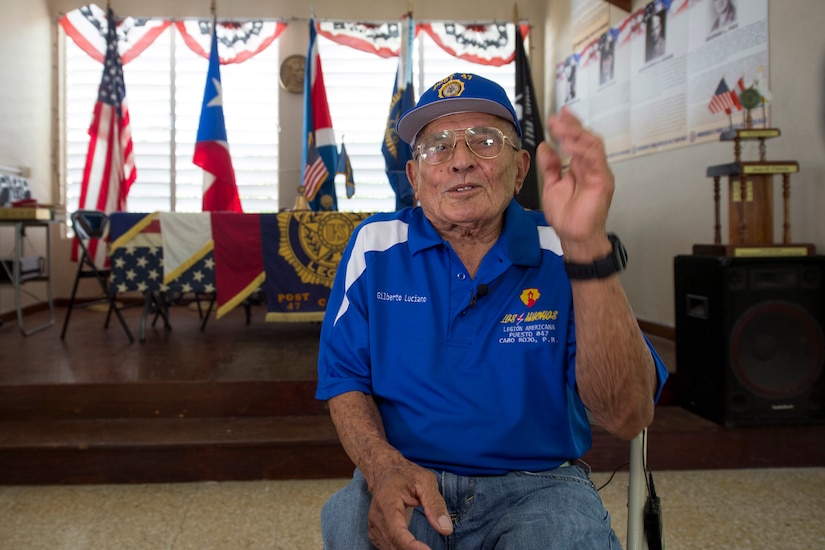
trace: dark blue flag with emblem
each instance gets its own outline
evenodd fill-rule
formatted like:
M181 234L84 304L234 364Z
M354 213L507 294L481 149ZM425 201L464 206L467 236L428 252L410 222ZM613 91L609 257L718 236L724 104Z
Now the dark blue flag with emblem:
M409 145L402 141L397 133L396 126L399 117L414 106L414 97L412 81L412 42L414 38L414 22L411 14L407 14L401 19L400 26L401 46L399 52L399 61L382 148L388 180L396 196L396 211L414 204L414 193L406 175L406 162L411 159L411 151Z
M344 176L344 179L347 199L355 195L355 183L353 178L351 162L346 150L345 144L342 142L341 149L338 158L338 163L336 171L336 174L340 174Z
M536 169L536 151L538 144L544 140L544 128L542 119L539 112L534 89L529 62L526 56L522 35L517 24L515 33L516 95L515 107L523 133L522 142L523 148L529 152L532 160L522 188L516 198L517 202L527 209L541 210L541 201L539 189L539 180Z

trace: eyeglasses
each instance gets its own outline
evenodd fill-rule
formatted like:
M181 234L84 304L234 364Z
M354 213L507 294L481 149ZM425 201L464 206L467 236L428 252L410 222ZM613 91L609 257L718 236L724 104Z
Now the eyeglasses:
M519 150L518 146L506 135L500 129L493 127L474 127L460 129L444 130L424 137L416 147L417 152L425 162L431 165L437 165L448 161L453 158L459 134L463 134L465 142L474 155L480 158L489 160L498 157L503 151L505 140L509 141L514 150Z

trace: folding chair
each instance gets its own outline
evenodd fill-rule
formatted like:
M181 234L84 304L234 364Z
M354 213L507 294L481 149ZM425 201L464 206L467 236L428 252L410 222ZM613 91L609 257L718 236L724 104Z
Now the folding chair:
M115 292L109 289L109 280L112 270L108 267L100 268L95 264L93 256L89 253L89 246L91 242L97 240L101 246L106 246L105 237L108 233L109 216L102 211L92 210L78 210L71 214L71 220L81 253L78 263L78 267L60 338L64 339L73 307L84 307L101 303L108 303L109 307L103 328L108 328L111 315L114 311L130 342L134 343L134 338L120 311L115 302ZM104 298L76 303L76 294L80 280L86 278L96 278L103 292Z
M628 505L626 550L644 550L649 548L647 536L652 534L649 527L645 522L645 509L647 505L649 487L647 481L646 450L646 442L647 428L640 433L630 442L629 472L628 487ZM651 499L656 495L650 495Z
M647 453L647 427L630 441L627 511L627 532L625 544L625 550L660 550L664 549L661 519L661 511L659 507L658 497L652 484L652 476L648 482Z

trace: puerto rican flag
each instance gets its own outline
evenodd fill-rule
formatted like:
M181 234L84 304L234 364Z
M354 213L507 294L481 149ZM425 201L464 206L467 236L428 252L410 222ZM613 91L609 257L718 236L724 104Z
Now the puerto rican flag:
M310 38L306 64L304 88L304 119L303 132L304 140L302 152L302 181L305 195L313 211L321 209L320 199L324 195L330 195L332 199L331 210L337 210L337 201L335 193L334 178L337 166L337 149L324 82L322 68L316 40L316 24L314 19L310 19L309 26Z
M204 177L202 205L202 211L223 211L242 212L241 205L228 145L222 102L222 89L216 30L216 20L213 18L212 43L202 109L193 158L194 164L204 169Z

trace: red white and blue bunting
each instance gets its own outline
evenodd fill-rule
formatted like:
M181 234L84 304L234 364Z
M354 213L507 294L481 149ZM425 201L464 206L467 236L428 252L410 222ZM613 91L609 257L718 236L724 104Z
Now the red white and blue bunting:
M397 21L381 23L347 22L342 21L324 21L317 24L318 34L339 44L348 46L358 50L377 55L386 58L398 56L401 40L400 25Z
M244 22L233 22L229 21L217 23L217 35L220 64L242 63L268 47L283 31L287 27L287 23L276 21L253 20ZM192 51L208 60L211 41L211 20L195 20L179 21L175 24L185 43Z
M513 62L515 55L515 25L504 23L478 24L462 24L461 23L425 23L418 26L426 33L445 51L455 57L475 63L484 65L501 66ZM522 37L526 37L529 27L521 26Z
M105 11L101 8L94 4L89 4L64 15L59 19L59 23L69 37L84 51L99 62L103 63L107 47L106 36L108 23ZM117 22L118 46L123 66L138 56L170 25L171 21L153 18L139 18L125 17Z
M434 23L417 23L415 32L424 31L445 51L451 55L478 64L500 66L513 62L515 54L515 24L502 22L482 23ZM317 24L317 33L337 43L386 58L397 56L400 48L400 27L398 21L372 23L366 22L324 21ZM274 42L287 26L284 21L263 20L217 22L220 64L240 63L251 58ZM78 46L102 64L106 49L105 32L108 24L105 11L93 3L60 16L59 24ZM124 65L141 54L173 21L159 18L141 18L125 17L118 20L119 51ZM211 19L174 21L186 45L195 53L205 58L209 57L211 30ZM525 38L529 32L529 25L520 25L520 31Z

